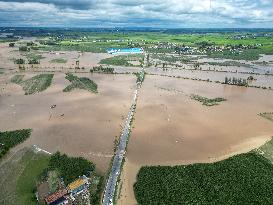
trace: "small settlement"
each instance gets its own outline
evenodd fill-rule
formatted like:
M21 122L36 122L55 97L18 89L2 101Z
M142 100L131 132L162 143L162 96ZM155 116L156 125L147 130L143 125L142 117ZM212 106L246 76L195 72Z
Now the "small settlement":
M50 193L44 197L44 200L47 205L67 205L74 204L73 202L78 198L82 198L84 197L84 193L87 193L88 195L89 182L89 178L88 178L84 175L71 183L66 187L65 186L60 188L56 191L54 193Z

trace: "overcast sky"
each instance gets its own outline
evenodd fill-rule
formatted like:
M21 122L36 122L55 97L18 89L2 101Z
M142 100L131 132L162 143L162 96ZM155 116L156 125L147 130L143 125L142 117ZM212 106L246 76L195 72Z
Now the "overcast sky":
M177 0L4 0L0 0L0 26L47 26L51 27L55 26L60 27L134 27L171 28L224 28L233 27L240 28L244 27L249 28L257 27L264 28L273 28L273 0Z

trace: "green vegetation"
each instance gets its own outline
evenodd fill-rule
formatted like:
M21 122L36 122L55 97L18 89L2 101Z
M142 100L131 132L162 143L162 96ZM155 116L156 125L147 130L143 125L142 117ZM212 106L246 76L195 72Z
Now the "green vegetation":
M252 65L239 62L240 61L227 61L223 62L207 62L207 64L215 66L235 66L242 67L240 66L247 67L251 68L252 66Z
M0 180L1 181L0 186L1 191L0 192L0 204L7 205L38 205L35 195L35 191L36 191L35 187L39 177L39 175L42 171L44 169L48 166L49 156L43 154L35 153L32 151L25 148L19 151L14 154L6 161L1 165L0 170L1 175Z
M264 118L269 120L273 122L273 112L263 112L265 113L260 113L259 115Z
M25 167L23 171L19 177L16 184L16 193L18 197L18 204L23 205L37 205L37 201L35 195L36 190L35 188L39 178L40 174L44 168L45 169L48 165L49 161L49 157L47 155L41 154L37 154L30 152L25 160Z
M40 64L40 61L36 59L29 59L28 62L28 64Z
M137 181L134 186L135 195L139 205L166 204L209 204L271 204L273 200L273 166L269 160L260 155L255 152L251 152L246 154L237 155L226 160L210 164L196 164L184 166L176 166L172 167L164 166L142 167L137 176Z
M146 73L142 71L142 72L137 73L133 73L135 74L137 78L136 82L139 83L143 83L145 79L145 75Z
M19 65L24 64L25 64L25 60L20 58L19 59L15 59L14 62L14 63Z
M24 141L29 137L30 137L32 129L23 129L21 130L10 131L2 132L0 130L0 160L9 150L9 149Z
M25 53L24 55L28 60L32 60L41 61L39 60L46 58L44 57L40 54L38 54L31 52L27 52L29 53Z
M24 75L15 75L11 78L11 82L17 84L19 84L23 81Z
M15 45L14 41L13 43L12 41L10 44L9 42L9 47L14 47Z
M68 157L68 156L64 154L62 155L58 152L57 152L50 157L49 165L49 169L51 170L55 170L60 174L58 175L64 179L65 184L69 184L80 176L85 175L89 176L95 169L95 165L91 162L81 157Z
M19 49L19 51L25 51L23 52L29 51L29 48L26 46L20 46Z
M113 74L114 72L114 68L108 67L104 67L101 65L99 66L95 66L91 69L90 70L91 73L96 72L100 73Z
M93 176L92 182L89 189L90 193L90 201L92 205L100 205L101 200L101 196L104 190L104 177L102 176L95 176L94 178Z
M205 49L208 56L220 58L237 59L253 60L258 58L260 54L273 54L273 36L270 35L266 36L264 32L260 31L256 33L251 33L249 34L244 32L236 33L227 33L220 31L216 33L206 32L208 33L180 33L168 31L150 32L79 32L66 31L66 35L65 39L58 38L58 33L54 34L53 32L51 37L45 37L39 41L43 45L38 48L40 49L50 51L77 51L88 52L105 53L108 48L140 47L142 47L147 51L151 53L170 53L182 50L187 46L194 48L198 48ZM213 49L214 47L219 48L223 46L231 48L232 49L225 49L222 54L216 50ZM242 38L239 36L246 36Z
M224 84L232 85L245 86L247 87L248 85L248 83L246 79L238 78L232 77L234 78L229 78L225 77L225 81Z
M273 162L273 137L272 139L257 149L254 150L256 153L261 155L271 161L272 164Z
M0 74L4 74L4 68L0 68Z
M124 55L114 56L109 58L103 59L98 63L103 64L119 66L139 66L141 65L143 61L143 57L145 57L141 54L137 54L135 55ZM135 65L130 61L135 61L140 64L139 65Z
M187 56L176 56L172 55L158 54L152 54L151 57L153 59L155 59L166 62L171 63L181 62L186 64L187 63L191 63L194 58L191 58Z
M57 59L53 59L49 62L54 63L58 63L63 64L67 63L67 59L61 58L55 58Z
M55 192L58 188L59 182L59 178L58 173L54 170L55 171L50 171L47 173L48 177L48 178L47 182L48 180L49 189L51 193Z
M15 83L22 86L24 91L25 91L25 95L28 95L36 93L41 92L47 89L51 84L54 74L40 74L28 79L23 81L24 75L16 75L11 78L11 82Z
M74 89L82 89L86 90L90 92L97 93L97 84L88 78L84 77L78 77L70 73L66 74L66 79L70 81L72 83L66 87L63 91L66 92L68 92Z
M202 105L208 106L212 106L219 105L220 102L225 101L227 100L223 98L215 98L211 99L206 97L198 96L200 95L194 95L194 94L190 96L191 98L192 99L198 101L202 103Z
M114 56L114 57L103 59L98 63L103 64L112 65L121 66L133 66L133 64L129 63L127 57L125 56Z
M54 74L38 74L40 75L35 76L20 83L22 85L23 89L24 90L26 95L28 95L36 93L41 92L47 89L51 84Z
M258 49L247 49L249 50L239 51L231 51L215 52L211 52L207 54L210 58L220 58L236 60L246 60L250 61L253 60L258 60L260 57L261 51Z

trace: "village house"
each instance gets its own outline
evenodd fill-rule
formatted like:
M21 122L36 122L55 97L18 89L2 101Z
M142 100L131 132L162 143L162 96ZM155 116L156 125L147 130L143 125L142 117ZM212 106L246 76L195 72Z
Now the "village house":
M77 195L81 193L85 190L88 189L89 184L88 179L84 174L83 176L82 176L78 179L71 183L67 186L68 192L73 196Z
M61 189L51 194L46 197L45 196L45 201L47 205L63 205L68 204L68 200L66 196L67 194L67 190L65 189Z

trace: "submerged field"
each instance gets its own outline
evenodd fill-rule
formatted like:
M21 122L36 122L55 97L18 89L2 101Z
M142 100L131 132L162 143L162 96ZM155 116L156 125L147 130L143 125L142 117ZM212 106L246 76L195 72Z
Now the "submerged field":
M239 155L225 161L209 164L185 165L195 163L209 163L218 161L234 155L247 152L262 145L273 136L272 118L273 80L273 47L271 35L265 36L262 31L259 35L240 33L212 33L178 34L167 31L161 32L80 32L60 31L64 38L59 38L60 32L52 33L29 39L24 37L16 42L14 47L9 47L9 42L0 43L0 119L0 131L31 128L33 134L23 142L10 150L1 163L0 171L13 169L9 176L17 176L10 182L0 177L2 189L0 203L11 197L25 195L20 201L24 204L32 204L33 191L29 188L35 181L38 171L48 164L48 158L25 151L25 147L37 146L51 153L59 151L70 156L81 156L95 163L100 174L106 174L124 122L130 107L136 81L144 81L139 93L132 129L117 195L119 205L125 205L138 204L174 204L184 201L191 203L223 203L227 200L241 202L242 197L265 205L266 199L271 200L272 191L266 192L272 184L271 165L255 153ZM142 47L146 51L145 62L142 55L111 55L105 52L107 48ZM241 190L243 186L253 190L242 196ZM240 184L236 174L243 174L246 180ZM137 75L145 63L145 77ZM262 149L258 152L270 158L271 154ZM29 51L19 51L19 47L26 46ZM232 188L227 183L227 178L232 179ZM253 192L258 192L261 197L257 199ZM27 183L26 190L21 189L23 183ZM260 191L256 189L257 183L261 183ZM253 176L262 181L249 180ZM53 182L56 176L51 173ZM220 174L215 177L211 172ZM187 195L179 194L183 190ZM137 177L139 182L134 187ZM29 46L31 40L35 45ZM224 196L219 198L220 191ZM34 164L40 159L41 163ZM193 195L200 197L193 199ZM193 176L199 176L198 180Z
M268 99L273 98L273 93L269 91L252 89L226 85L215 85L206 83L180 79L168 78L147 75L141 90L133 126L132 134L128 146L128 150L122 177L121 178L122 187L119 200L119 204L136 204L134 196L133 187L138 171L142 166L149 165L170 165L189 164L199 162L212 162L227 158L232 155L249 151L265 143L273 134L272 122L265 120L259 116L260 110L273 110L272 104ZM192 94L203 96L211 99L220 97L227 100L216 106L204 106L199 102L190 98Z
M132 75L128 76L122 75L84 74L77 74L78 78L86 77L96 82L99 88L99 93L97 94L81 89L74 89L70 92L63 92L63 89L71 83L65 79L65 74L58 73L54 75L51 86L44 91L33 95L24 95L22 87L10 82L9 78L2 79L1 86L5 85L1 95L1 104L0 117L5 120L0 122L0 130L22 129L28 127L33 129L31 137L22 144L14 148L17 150L25 146L37 145L42 148L52 153L58 151L74 156L82 156L95 162L99 171L105 173L108 168L110 160L112 156L115 137L119 135L121 125L130 105L131 94L136 78ZM32 77L32 74L25 74L26 79Z
M273 182L272 177L273 164L272 157L273 148L272 143L272 139L257 149L255 149L248 153L237 155L228 159L218 162L206 164L198 164L175 166L146 166L141 168L137 176L137 181L134 185L134 191L138 204L179 204L182 202L186 204L262 204L271 204L273 200L271 187Z

